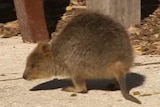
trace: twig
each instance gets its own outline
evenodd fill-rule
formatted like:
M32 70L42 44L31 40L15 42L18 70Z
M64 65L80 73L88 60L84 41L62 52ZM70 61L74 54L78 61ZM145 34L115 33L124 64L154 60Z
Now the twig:
M156 65L160 64L160 62L154 62L152 63L143 63L145 64L141 63L134 63L134 66L139 66L152 65Z
M84 6L72 6L73 9L86 9L88 7Z
M8 79L0 80L1 81L8 81L15 80L24 79L22 78L16 78L12 79Z

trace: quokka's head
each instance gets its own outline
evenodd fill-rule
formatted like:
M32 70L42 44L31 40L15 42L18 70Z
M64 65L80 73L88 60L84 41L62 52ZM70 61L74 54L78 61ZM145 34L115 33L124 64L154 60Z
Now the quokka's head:
M49 44L45 42L40 42L42 43L38 43L38 45L36 47L31 53L28 57L26 62L26 66L23 74L23 78L27 80L30 80L39 79L51 77L51 67L53 66L52 61L53 57L52 59L52 53L50 44Z

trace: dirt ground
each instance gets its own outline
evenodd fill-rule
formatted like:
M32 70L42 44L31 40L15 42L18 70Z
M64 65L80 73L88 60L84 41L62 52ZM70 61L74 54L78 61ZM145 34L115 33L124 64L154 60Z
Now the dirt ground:
M58 78L60 79L51 78L46 80L26 81L21 79L25 65L25 61L28 54L32 51L36 44L31 44L23 43L21 37L17 36L10 38L0 38L0 107L126 107L127 104L130 107L158 107L160 104L160 71L159 73L160 67L160 56L156 55L152 56L146 55L140 55L140 52L136 53L135 66L131 70L131 74L127 75L127 85L130 90L130 93L139 99L143 103L139 105L132 102L125 100L122 96L119 90L111 91L107 88L109 81L105 80L89 81L87 83L89 90L88 94L80 94L65 92L61 91L62 87L70 84L70 80Z

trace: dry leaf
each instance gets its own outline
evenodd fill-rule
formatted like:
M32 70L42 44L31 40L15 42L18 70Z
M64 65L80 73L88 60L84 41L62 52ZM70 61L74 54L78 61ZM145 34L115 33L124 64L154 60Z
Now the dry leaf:
M72 10L73 9L72 6L67 6L66 9L66 11Z

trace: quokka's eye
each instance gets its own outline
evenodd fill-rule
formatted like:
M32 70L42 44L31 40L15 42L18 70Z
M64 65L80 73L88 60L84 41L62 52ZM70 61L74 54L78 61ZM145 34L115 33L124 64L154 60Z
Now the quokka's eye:
M34 68L35 68L35 64L32 64L31 67Z

